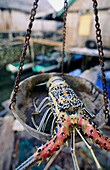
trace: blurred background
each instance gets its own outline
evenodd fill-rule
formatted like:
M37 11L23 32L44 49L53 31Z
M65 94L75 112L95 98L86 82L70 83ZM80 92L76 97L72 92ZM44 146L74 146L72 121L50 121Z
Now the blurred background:
M0 170L7 170L14 169L29 156L35 151L35 145L40 146L41 142L30 136L18 122L14 118L8 107L10 102L9 100L14 84L18 69L20 57L22 52L27 27L29 22L30 14L34 0L0 0L0 132L1 136L0 143ZM68 0L68 11L66 25L66 47L64 59L64 72L67 73L84 78L91 81L102 89L101 79L102 80L97 49L95 29L95 24L92 1L84 0L86 1L78 0ZM51 72L61 72L62 43L63 21L63 8L64 0L39 0L38 7L33 26L29 45L27 50L25 63L21 75L21 80L33 75ZM110 100L110 21L109 23L110 15L110 0L98 0L98 6L104 51L105 73L107 82L108 96ZM76 145L77 151L76 151L79 163L81 169L96 169L96 166L83 142ZM58 156L54 162L49 168L52 169L73 169L73 165L69 148L65 148ZM104 169L110 169L110 154L103 151L94 146L93 146L101 164ZM46 160L39 166L35 165L32 169L43 169L46 164ZM110 129L109 128L104 131L107 131L107 135L109 135Z

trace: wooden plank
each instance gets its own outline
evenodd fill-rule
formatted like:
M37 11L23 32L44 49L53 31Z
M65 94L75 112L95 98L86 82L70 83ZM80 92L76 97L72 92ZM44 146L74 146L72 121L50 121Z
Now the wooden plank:
M15 119L11 116L5 116L4 121L3 119L3 123L0 129L1 129L0 133L1 131L0 137L1 135L0 140L0 170L9 170L10 168L12 157L14 142L14 133L12 129L14 120Z
M76 54L80 54L85 56L98 57L99 57L98 52L98 50L96 49L91 49L84 47L85 48L79 47L69 47L69 45L66 49L66 52L69 54L73 53ZM104 57L106 58L110 58L110 50L105 50L104 48ZM57 47L53 49L55 49L55 50L59 51L62 49L58 47Z
M42 39L30 38L30 42L33 42L41 44L50 46L54 46L61 47L62 46L62 42L52 41L53 40ZM24 37L19 36L15 38L18 38L16 39L23 40L24 42Z

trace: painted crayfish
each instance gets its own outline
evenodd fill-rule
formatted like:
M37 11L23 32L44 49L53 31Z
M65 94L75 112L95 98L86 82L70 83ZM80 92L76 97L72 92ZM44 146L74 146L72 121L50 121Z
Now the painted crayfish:
M81 138L85 143L90 150L94 160L96 163L97 169L101 169L101 167L93 151L91 146L87 141L84 136L85 135L86 135L94 142L101 147L108 151L110 150L110 140L102 135L100 131L96 130L94 123L91 122L90 117L94 116L87 110L85 106L66 82L62 78L58 76L53 76L55 77L50 78L48 82L47 83L47 87L49 92L49 96L44 99L40 104L38 108L37 108L35 104L36 109L36 113L32 113L32 120L34 124L39 131L44 130L46 126L45 125L52 114L54 117L51 124L51 132L52 136L50 140L40 147L37 150L32 156L16 169L25 169L30 166L34 163L39 161L40 163L44 158L49 157L56 151L60 149L61 145L68 142L68 139L71 135L71 152L75 170L78 170L79 168L77 161L77 159L75 153L75 138L76 132ZM44 114L43 118L38 128L36 125L34 119L34 114L37 114L43 110L46 106L50 106L49 107ZM46 103L44 103L48 100L50 102ZM45 119L46 117L46 121L44 121Z

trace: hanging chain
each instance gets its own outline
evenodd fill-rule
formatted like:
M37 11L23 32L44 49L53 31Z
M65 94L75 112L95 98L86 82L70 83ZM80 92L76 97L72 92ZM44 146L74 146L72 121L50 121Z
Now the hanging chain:
M105 118L109 119L109 115L108 98L107 89L106 85L106 81L104 71L104 67L103 56L104 56L102 43L102 39L100 26L99 22L97 6L97 1L95 0L91 0L93 1L93 5L95 17L95 19L96 25L95 23L96 30L96 34L97 44L99 55L100 67L101 65L102 78L103 92L104 100L105 110L104 108ZM38 1L40 0L35 0L34 4L33 2L33 7L31 11L30 21L28 27L27 32L26 30L25 42L23 48L22 54L20 58L19 66L17 75L14 87L13 98L12 96L10 107L9 105L10 110L11 108L12 103L16 103L16 97L19 87L21 71L22 71L25 59L25 58L27 47L28 46L31 33L31 31L33 24L34 18L36 14L36 10L38 6ZM64 0L64 13L63 18L64 22L63 33L63 43L62 60L62 74L64 71L64 61L65 49L66 31L66 22L67 10L68 4L67 0Z
M10 104L9 108L11 111L11 107L12 103L16 103L16 97L19 87L20 79L21 71L22 71L25 59L25 57L28 44L29 46L29 41L31 33L31 31L33 24L34 18L36 14L36 10L38 7L38 1L40 0L35 0L34 4L33 2L33 7L31 11L30 21L28 25L28 27L26 33L25 40L23 48L22 54L20 58L19 66L17 75L15 83L13 92L13 96L11 100L11 104Z
M97 5L98 5L96 0L91 0L93 1L93 5L95 17L95 23L96 23L95 25L96 29L96 33L97 45L99 56L100 65L102 74L102 79L103 93L104 103L105 107L104 110L105 116L105 120L106 118L108 122L109 116L109 111L108 100L108 96L106 84L106 80L104 70L104 64L103 57L104 55L103 50L102 39L100 26L99 21L98 12Z
M62 56L62 68L61 71L63 75L64 72L64 60L65 52L65 48L66 34L66 20L67 14L68 4L67 0L64 0L64 9L63 20L64 24L63 29L63 43Z

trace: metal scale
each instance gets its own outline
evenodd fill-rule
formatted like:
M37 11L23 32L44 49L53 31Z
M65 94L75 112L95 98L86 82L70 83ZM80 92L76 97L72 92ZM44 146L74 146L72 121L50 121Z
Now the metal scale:
M99 23L98 18L97 1L95 0L91 0L93 1L93 5L95 17L96 27L96 34L97 44L99 55L100 64L102 73L103 95L101 90L96 86L90 82L84 79L63 73L64 67L64 56L65 50L66 28L66 21L67 11L68 5L67 0L64 0L64 18L63 39L62 61L62 69L61 73L51 73L36 75L28 78L21 82L20 83L20 78L21 72L23 68L27 46L28 46L32 27L35 15L36 15L36 10L38 6L38 1L40 0L35 0L31 12L30 20L26 34L25 41L22 53L20 60L17 77L16 78L14 89L11 95L11 101L10 108L15 116L29 133L36 138L42 141L45 141L51 137L51 135L48 131L41 132L43 131L38 131L34 126L31 119L31 115L34 110L33 100L36 96L39 100L38 104L41 102L44 97L48 95L46 88L45 81L46 83L49 79L49 78L55 75L62 76L62 74L64 79L67 82L86 106L89 111L95 115L94 122L97 126L98 127L104 123L106 118L107 121L109 118L109 113L108 100L106 84L105 76L104 72L103 51L101 36L100 24ZM43 113L40 114L35 116L35 121L38 126L43 116ZM78 140L77 138L76 141Z

